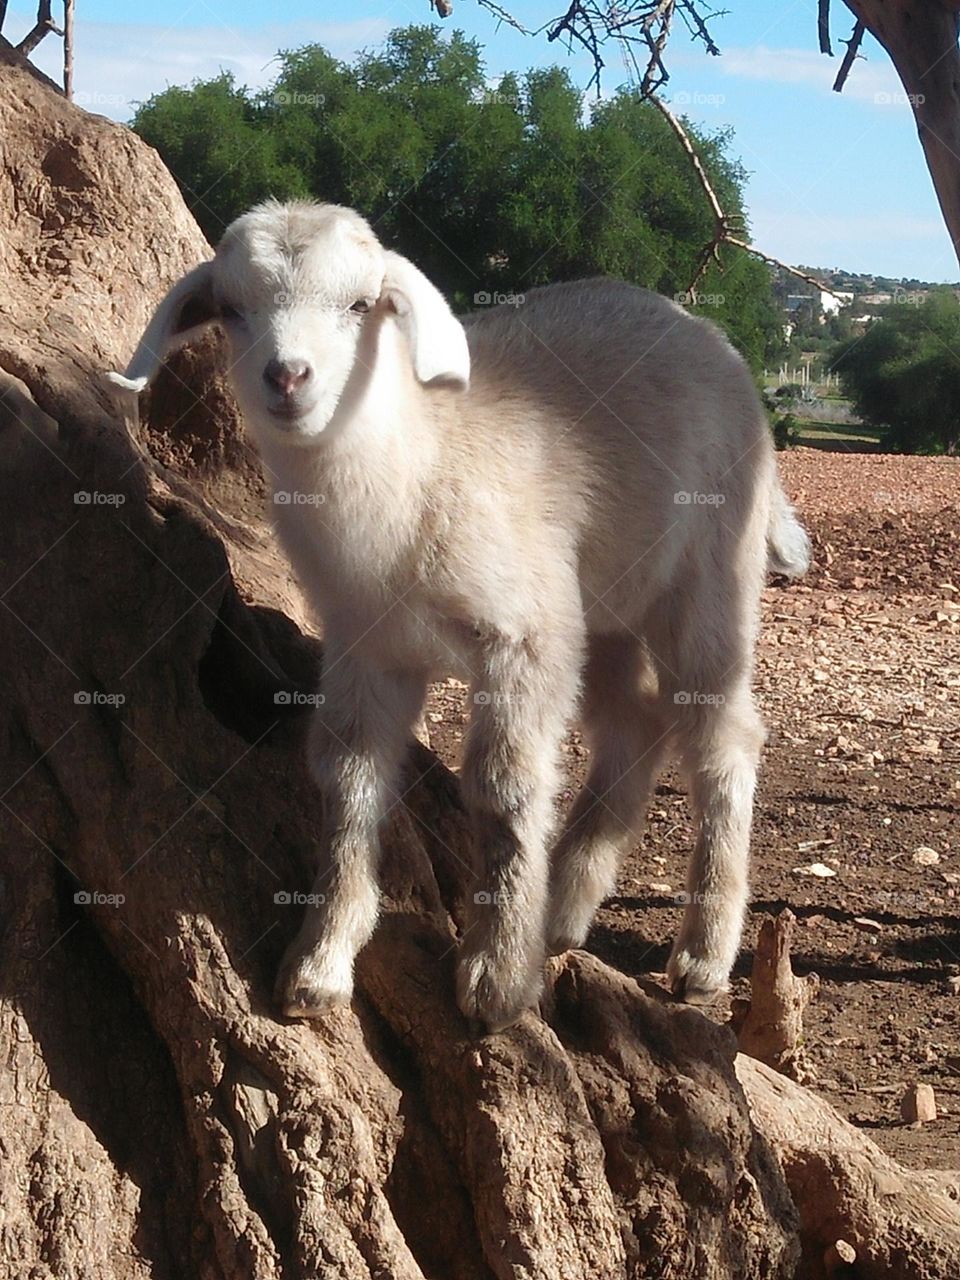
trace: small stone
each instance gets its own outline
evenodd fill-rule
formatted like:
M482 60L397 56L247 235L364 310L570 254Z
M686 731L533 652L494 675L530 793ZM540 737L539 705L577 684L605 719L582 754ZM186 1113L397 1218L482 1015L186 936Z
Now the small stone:
M932 866L939 864L939 853L935 850L927 846L920 846L913 853L912 860L916 865L925 866Z
M907 1089L901 1102L900 1109L902 1119L907 1123L923 1123L937 1120L937 1111L934 1091L931 1085L923 1083L915 1083Z
M808 865L793 868L793 874L822 878L829 878L837 875L836 869L828 866L821 862L816 862Z
M845 1267L849 1267L855 1263L857 1256L856 1249L847 1241L840 1239L828 1246L823 1255L824 1270L828 1276Z
M947 980L945 986L947 993L954 996L960 995L960 975L949 977Z
M874 933L880 933L883 927L879 922L871 918L858 916L854 918L854 924L861 928Z

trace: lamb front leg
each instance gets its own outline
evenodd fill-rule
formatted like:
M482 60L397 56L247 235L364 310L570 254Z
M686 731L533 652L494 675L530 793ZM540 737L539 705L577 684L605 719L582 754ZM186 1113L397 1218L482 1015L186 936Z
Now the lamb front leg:
M352 996L354 959L375 929L379 907L379 824L397 796L398 779L411 728L422 708L427 682L421 673L379 671L335 650L329 652L322 684L324 702L315 715L309 742L309 765L323 799L323 823L319 865L312 892L314 904L307 907L299 933L287 949L277 981L277 1000L284 1013L293 1017L318 1017L333 1004L348 1002Z

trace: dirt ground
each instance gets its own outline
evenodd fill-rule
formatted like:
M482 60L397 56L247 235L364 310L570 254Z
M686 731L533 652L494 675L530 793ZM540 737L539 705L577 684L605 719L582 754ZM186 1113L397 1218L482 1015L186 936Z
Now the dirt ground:
M840 454L801 449L780 455L783 479L815 541L815 565L803 582L766 589L756 685L769 732L755 813L751 911L731 995L747 995L753 944L762 915L789 906L798 918L794 970L819 974L823 987L805 1017L813 1088L908 1166L960 1169L960 514L960 460ZM628 974L660 979L681 912L674 896L683 889L692 833L686 801L674 774L668 771L656 789L643 839L621 869L618 894L603 906L587 945ZM432 746L450 763L456 760L466 712L463 687L450 681L434 690L428 712ZM938 1120L913 1128L900 1122L899 1099L914 1080L934 1086ZM583 776L585 752L575 732L565 744L566 802ZM796 871L816 862L836 874L822 878ZM728 1002L711 1012L721 1021L729 1014Z

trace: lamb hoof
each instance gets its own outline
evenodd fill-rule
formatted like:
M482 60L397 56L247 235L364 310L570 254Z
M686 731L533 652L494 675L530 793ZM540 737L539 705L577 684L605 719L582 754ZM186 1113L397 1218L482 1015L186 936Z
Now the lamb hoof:
M537 1006L542 984L542 969L518 979L516 973L505 966L498 966L492 958L482 952L461 956L457 977L457 995L459 1008L472 1028L479 1026L488 1034L503 1031L516 1023L527 1010Z
M677 1001L696 1006L713 1005L727 991L727 975L714 963L693 957L685 948L678 948L670 958L667 973L671 993Z
M309 954L303 957L293 958L284 964L277 980L275 997L277 1005L286 1017L301 1019L321 1018L332 1009L349 1005L352 995L352 980L329 973L329 968Z

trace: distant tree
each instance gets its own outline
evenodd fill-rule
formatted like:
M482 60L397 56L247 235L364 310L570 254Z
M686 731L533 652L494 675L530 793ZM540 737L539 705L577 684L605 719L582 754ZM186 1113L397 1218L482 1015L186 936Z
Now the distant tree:
M880 429L886 446L902 452L944 452L955 455L960 445L960 316L960 306L952 290L942 290L931 295L920 305L893 305L860 337L849 340L834 351L832 363L861 418Z
M235 215L270 191L281 197L308 195L305 179L293 164L281 162L274 142L261 127L261 108L228 72L189 88L171 87L140 105L133 124L139 134L158 150L175 177L186 201L207 236L215 240Z
M610 273L690 302L685 290L714 227L697 178L659 111L626 91L585 111L585 99L565 71L555 68L505 76L495 88L487 80L478 44L455 31L447 40L432 26L395 30L382 47L346 65L317 45L280 53L275 84L257 95L238 87L229 75L160 93L138 108L132 126L162 154L207 236L215 241L230 220L259 198L311 195L359 208L374 224L380 236L412 257L461 308L474 305L478 294L522 293L540 283ZM783 336L766 266L726 245L698 286L696 309L720 323L756 370L780 352ZM700 134L690 125L709 177L728 208L742 217L744 170L730 154L730 134Z
M960 134L960 0L842 0L856 20L833 88L841 90L854 64L864 33L870 32L889 55L915 116L919 139L954 249L960 259ZM553 17L538 22L537 33L552 42L558 40L593 56L594 80L598 87L608 54L628 59L643 94L657 93L669 80L666 60L672 28L677 17L692 37L712 56L721 52L713 37L713 21L726 12L706 0L561 0ZM830 0L806 5L822 53L832 55ZM500 22L507 21L522 29L523 5L495 0L478 0ZM443 17L455 9L452 0L428 0Z

